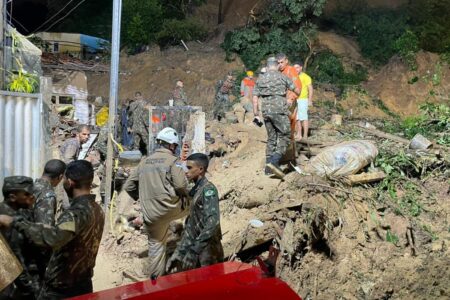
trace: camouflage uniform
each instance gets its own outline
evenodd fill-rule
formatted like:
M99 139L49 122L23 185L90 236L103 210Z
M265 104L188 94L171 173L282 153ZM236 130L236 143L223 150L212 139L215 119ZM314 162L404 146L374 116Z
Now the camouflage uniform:
M221 242L222 235L220 225L220 217L218 193L216 187L205 178L203 178L196 183L190 192L190 195L193 199L189 217L186 222L185 230L181 240L174 254L182 258L189 252L193 253L197 258L196 268L221 262L224 258L224 254Z
M223 82L221 81L220 80L217 86L217 92L215 98L214 106L213 111L213 115L215 119L220 119L225 117L225 113L230 110L231 106L232 106L230 102L229 95L232 91L234 87L234 81L228 79Z
M284 155L290 142L291 129L290 126L288 106L286 102L286 96L287 90L295 90L295 85L289 78L277 71L269 70L268 72L261 75L257 80L253 95L259 97L261 104L261 109L263 116L268 137L266 152L266 157L268 161L275 154L280 156Z
M65 162L67 164L73 161L78 160L78 157L81 150L81 145L77 137L66 140L62 146L60 146L60 150L61 160Z
M40 178L35 180L34 187L34 195L36 199L33 210L33 221L36 223L40 223L45 224L51 226L55 226L55 219L57 208L57 198L54 190L50 183L46 180ZM36 262L38 270L38 274L41 280L45 279L44 278L45 270L51 257L52 251L48 249L45 249L37 247L33 247L36 259Z
M186 93L185 93L183 88L181 87L177 87L173 90L172 94L172 98L174 101L174 106L187 106L188 104Z
M134 144L134 148L141 150L142 154L146 156L147 152L149 143L149 112L146 106L146 102L142 100L138 100L130 103L130 109L131 117L129 120L129 126L133 132Z
M1 228L0 232L8 243L12 251L18 259L23 267L23 271L15 281L0 292L0 299L35 299L39 292L39 282L38 278L32 276L32 271L36 272L37 269L34 263L34 254L32 250L31 245L24 235L14 228ZM3 193L14 190L23 190L32 193L33 191L33 181L31 178L23 176L11 176L4 179ZM32 219L31 211L27 209L23 209L15 210L5 202L0 202L0 215L7 215L13 217L19 217L30 220Z
M144 221L144 228L148 236L150 265L149 268L149 273L157 276L163 275L165 271L166 257L166 246L168 235L169 225L171 221L182 218L189 213L187 200L188 194L187 186L188 184L180 160L172 154L170 150L163 148L159 148L151 155L141 160L140 164L130 175L124 186L124 190L132 196L135 200L139 199L142 209Z
M103 230L104 222L104 214L101 208L95 201L95 195L84 195L72 199L70 207L62 213L56 222L56 226L50 226L37 223L33 223L22 218L16 218L13 222L12 227L23 234L36 245L54 250L46 270L44 283L40 294L39 299L60 299L79 295L92 292L92 282L93 270Z

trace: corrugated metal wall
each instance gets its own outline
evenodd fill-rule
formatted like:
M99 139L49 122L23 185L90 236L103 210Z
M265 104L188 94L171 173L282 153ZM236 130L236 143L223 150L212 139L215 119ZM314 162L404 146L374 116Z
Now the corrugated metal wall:
M35 178L40 177L46 158L46 147L50 148L50 145L45 146L42 94L29 94L0 91L0 188L2 187L4 177L15 175L23 175Z

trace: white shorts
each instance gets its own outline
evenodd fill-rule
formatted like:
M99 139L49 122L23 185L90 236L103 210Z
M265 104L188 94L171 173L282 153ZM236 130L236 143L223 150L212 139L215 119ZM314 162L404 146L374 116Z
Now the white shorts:
M308 120L308 102L309 102L307 98L302 98L304 99L298 99L297 102L297 120L303 121Z

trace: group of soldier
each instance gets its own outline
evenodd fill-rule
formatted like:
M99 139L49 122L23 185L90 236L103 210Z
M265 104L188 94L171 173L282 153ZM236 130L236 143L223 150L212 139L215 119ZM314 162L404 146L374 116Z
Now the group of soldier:
M62 160L52 159L45 164L44 171L41 177L34 182L30 177L22 176L9 176L4 179L2 190L4 201L0 203L0 231L24 269L17 279L5 289L0 292L0 299L62 299L92 292L92 283L93 269L103 230L104 222L104 214L102 209L95 201L95 195L91 195L91 186L95 172L90 162L83 160L75 160L66 165ZM57 214L58 200L54 189L61 181L70 201L70 205Z
M5 178L2 189L4 201L0 203L0 229L23 268L23 272L13 283L0 293L0 299L60 299L92 292L92 282L93 270L104 226L104 212L91 193L94 171L91 163L86 160L78 160L77 154L90 135L89 127L80 125L75 137L66 141L60 149L63 160L53 159L46 163L42 177L33 182L31 178L24 176L10 176ZM143 158L138 166L130 175L124 185L124 189L131 197L140 202L144 221L144 232L148 235L149 255L150 264L147 273L153 277L216 263L223 260L223 251L221 241L219 202L217 189L205 176L208 168L209 160L205 154L197 153L190 155L184 163L175 154L180 142L179 134L168 126L159 132L156 139L159 148L152 154ZM166 247L170 222L186 217L185 226L180 242L174 252L168 260ZM61 181L70 203L58 213L59 201L54 189Z

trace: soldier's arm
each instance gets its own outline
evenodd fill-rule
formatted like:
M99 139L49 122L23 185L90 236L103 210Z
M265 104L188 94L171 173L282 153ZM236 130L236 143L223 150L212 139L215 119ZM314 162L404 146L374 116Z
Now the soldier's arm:
M77 159L76 154L78 150L77 146L75 144L71 143L66 148L61 159L67 164Z
M34 223L20 218L15 218L12 225L14 228L23 234L36 245L43 248L49 248L55 250L60 248L70 242L74 238L76 230L77 222L76 218L73 213L69 211L65 211L60 217L56 226L50 226L38 223Z
M214 235L217 229L220 224L219 199L217 189L214 187L204 188L203 195L203 211L191 213L198 213L202 214L202 216L204 227L192 246L191 248L194 252L198 254L206 247L210 240Z
M134 200L138 200L139 198L139 176L138 171L139 167L138 167L133 170L128 178L125 183L123 188Z
M189 195L188 194L188 184L182 164L179 160L171 166L170 170L173 186L177 195L181 197Z
M55 224L56 201L56 198L54 194L48 194L43 196L40 200L35 203L34 212L34 222L39 223L46 224L50 226L54 226Z

